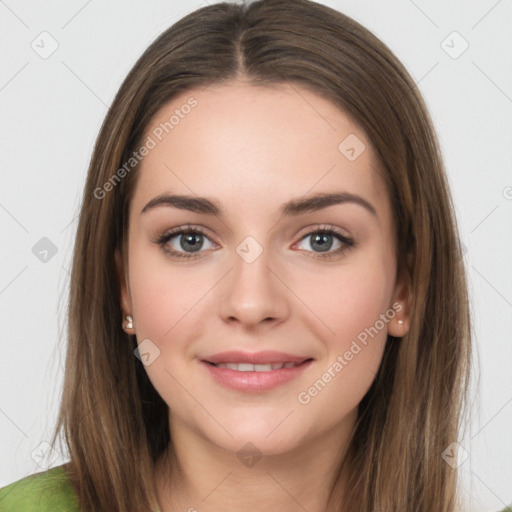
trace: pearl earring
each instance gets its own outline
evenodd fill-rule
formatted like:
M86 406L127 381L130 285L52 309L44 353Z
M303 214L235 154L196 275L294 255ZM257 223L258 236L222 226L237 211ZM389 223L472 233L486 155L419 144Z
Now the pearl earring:
M133 318L129 315L125 317L127 321L125 328L128 329L132 329L133 327Z
M399 320L397 321L399 325L403 325L404 321L403 320Z

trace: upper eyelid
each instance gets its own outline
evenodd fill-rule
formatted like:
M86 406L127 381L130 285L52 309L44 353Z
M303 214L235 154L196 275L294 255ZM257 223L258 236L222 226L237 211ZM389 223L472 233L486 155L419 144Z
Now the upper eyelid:
M342 233L342 228L329 224L317 224L312 226L309 226L300 230L300 233L304 233L300 236L306 236L314 232L323 232L321 231L329 232L333 232L336 234L343 236L347 238L352 238L348 233L346 234Z

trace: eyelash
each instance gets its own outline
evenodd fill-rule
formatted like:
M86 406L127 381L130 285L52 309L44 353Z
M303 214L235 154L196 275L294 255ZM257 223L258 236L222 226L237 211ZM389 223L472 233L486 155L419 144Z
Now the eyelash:
M201 256L199 253L204 251L199 251L195 254L191 253L185 253L168 249L166 245L168 241L178 235L191 234L200 234L208 238L210 238L202 228L189 225L173 229L161 235L155 242L169 257L176 259L194 260ZM314 234L334 235L343 245L334 251L326 253L314 253L313 259L330 259L334 256L340 256L356 246L356 242L351 238L344 235L333 226L329 225L324 225L306 233L300 238L299 242Z

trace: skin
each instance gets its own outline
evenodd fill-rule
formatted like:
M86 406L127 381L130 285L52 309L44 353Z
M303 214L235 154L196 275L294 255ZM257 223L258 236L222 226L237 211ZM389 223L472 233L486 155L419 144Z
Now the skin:
M327 100L299 86L254 87L240 80L186 92L176 97L156 114L147 131L149 135L192 95L199 104L142 160L139 178L130 208L127 266L116 252L119 273L125 277L120 288L124 314L133 316L133 329L124 329L140 342L148 338L160 349L160 355L145 368L152 383L170 408L169 422L176 453L158 461L154 474L162 512L195 509L203 511L264 510L306 511L325 511L329 489L357 418L357 406L371 385L380 365L387 335L404 336L410 325L406 283L397 278L394 231L388 194L377 170L379 164L367 135L343 112ZM313 357L315 362L297 378L273 390L250 394L231 390L217 384L197 359L232 348L249 351L276 350ZM399 300L404 308L306 405L299 403L297 395L312 386L364 330L373 324ZM279 206L288 200L316 193L344 190L361 196L375 207L376 217L358 204L346 203L291 217L279 217ZM203 227L207 233L197 260L172 260L154 241L170 229L189 224ZM225 211L223 218L164 206L141 214L142 208L162 192L214 198ZM356 241L356 246L324 260L313 236L305 236L328 223ZM337 146L349 134L355 134L367 147L356 160L350 162ZM235 250L247 236L253 236L264 252L249 264ZM236 457L239 450L250 441L263 456L253 467L246 466ZM177 235L166 246L186 254ZM330 254L343 244L334 237Z

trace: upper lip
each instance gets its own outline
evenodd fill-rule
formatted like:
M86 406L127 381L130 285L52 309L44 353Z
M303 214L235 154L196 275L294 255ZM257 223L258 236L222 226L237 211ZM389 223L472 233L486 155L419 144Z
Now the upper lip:
M227 351L208 356L202 359L204 361L217 364L222 363L241 363L260 364L281 363L292 362L298 364L313 358L309 357L299 356L282 352L274 351L247 352L241 351Z

